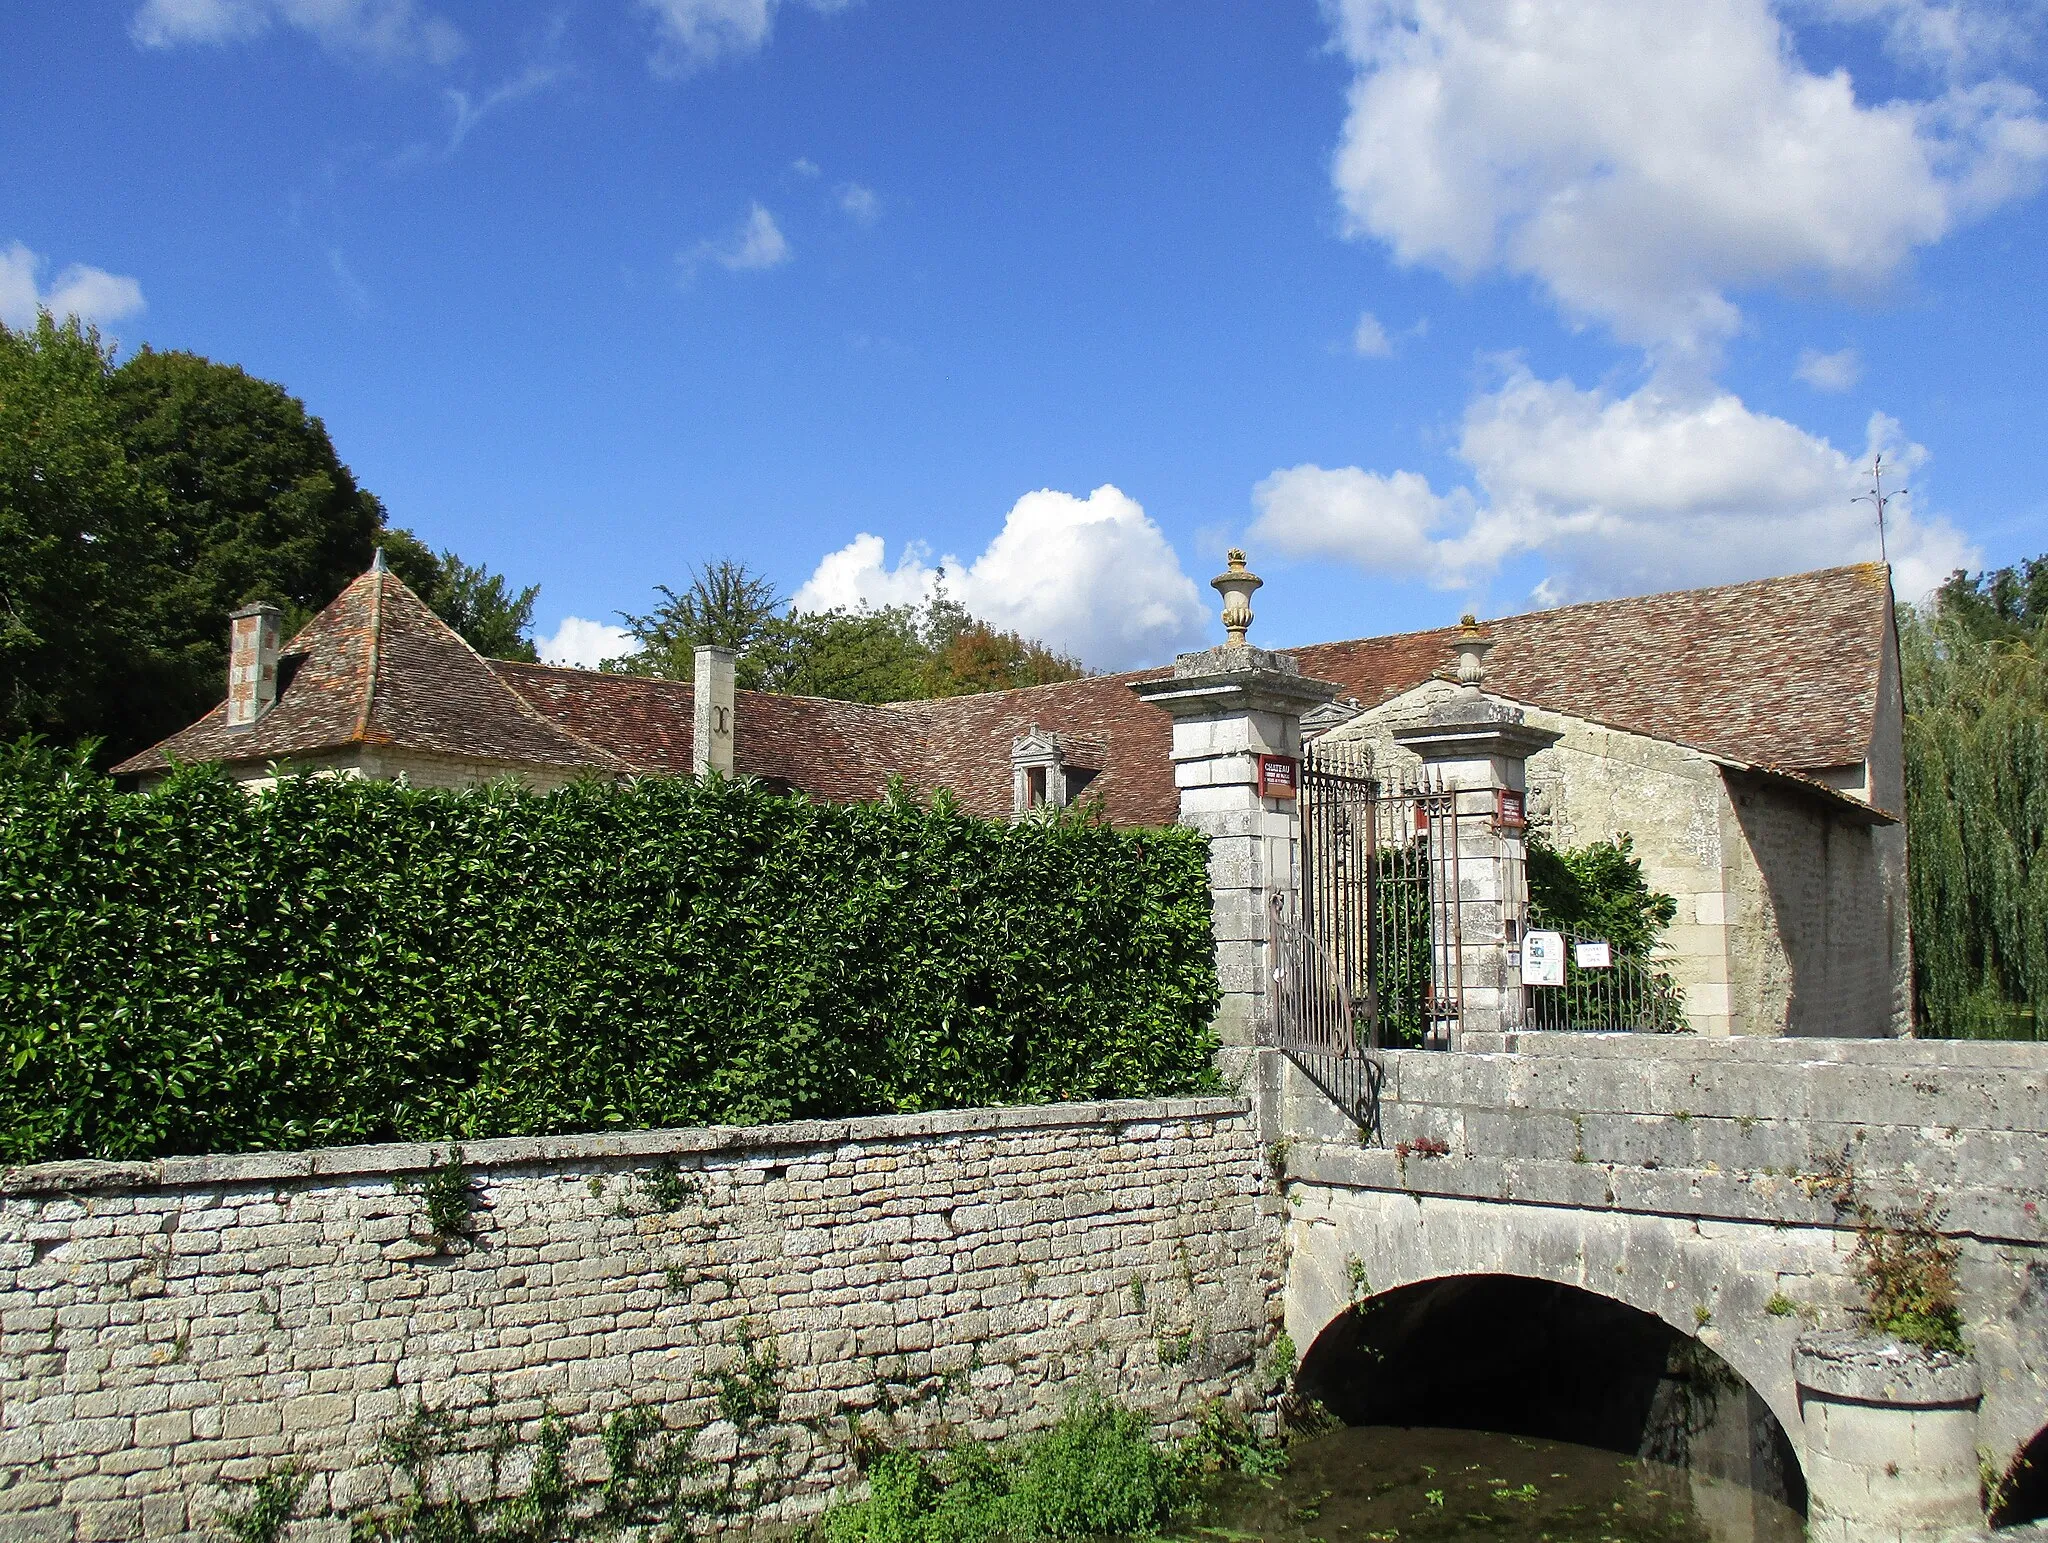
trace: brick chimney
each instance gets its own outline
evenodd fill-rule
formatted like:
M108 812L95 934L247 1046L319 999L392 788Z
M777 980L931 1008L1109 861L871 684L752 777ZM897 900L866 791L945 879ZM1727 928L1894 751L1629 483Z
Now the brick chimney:
M255 603L235 611L231 616L226 725L232 728L252 726L274 706L277 697L282 611L269 603Z
M692 773L699 776L714 771L728 778L734 774L734 724L735 650L715 645L700 645L695 649L694 660Z

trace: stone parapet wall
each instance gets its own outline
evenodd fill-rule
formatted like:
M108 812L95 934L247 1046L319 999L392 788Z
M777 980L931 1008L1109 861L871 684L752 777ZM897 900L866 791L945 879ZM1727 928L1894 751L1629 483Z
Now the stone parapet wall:
M759 1127L476 1142L460 1154L474 1204L468 1235L433 1236L426 1186L451 1150L443 1144L26 1167L0 1173L0 1539L197 1538L245 1486L294 1462L313 1475L299 1513L339 1537L347 1514L389 1499L394 1477L375 1451L381 1434L418 1406L508 1424L528 1443L549 1411L575 1431L571 1471L593 1472L601 1421L634 1403L654 1406L670 1428L704 1427L702 1450L772 1473L773 1515L802 1516L851 1476L855 1440L919 1441L943 1424L989 1436L1033 1427L1090 1386L1131 1402L1174 1430L1209 1397L1246 1395L1277 1311L1279 1212L1248 1104L1232 1098L983 1110ZM749 1444L719 1415L715 1379L739 1364L744 1333L779 1359L780 1415Z
M1290 1332L1305 1346L1352 1297L1351 1259L1379 1289L1461 1273L1506 1273L1557 1281L1627 1303L1700 1340L1732 1363L1795 1433L1801 1421L1793 1376L1793 1347L1803 1331L1856 1329L1864 1299L1852 1266L1860 1205L1881 1216L1931 1203L1942 1230L1960 1246L1961 1309L1984 1389L1978 1440L1998 1473L2048 1421L2048 1045L1876 1040L1851 1041L1519 1033L1471 1037L1464 1053L1380 1052L1379 1131L1369 1143L1283 1056L1267 1051L1262 1076L1268 1120L1289 1139Z

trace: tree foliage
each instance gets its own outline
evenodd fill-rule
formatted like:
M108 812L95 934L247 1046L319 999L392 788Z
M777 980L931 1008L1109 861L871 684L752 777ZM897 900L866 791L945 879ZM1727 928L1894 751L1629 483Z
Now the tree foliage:
M769 794L748 783L660 779L531 795L508 786L448 793L380 782L296 777L255 798L206 770L183 771L153 794L120 793L73 757L17 746L0 758L0 1161L155 1154L672 1126L1193 1091L1208 1085L1216 992L1205 844L1194 832L1118 830L1081 816L1009 826L902 799L846 807Z
M124 455L109 354L95 331L74 321L59 326L45 313L33 328L14 332L0 323L0 732L10 736L32 731L69 741L106 733L132 710L138 685L131 672L154 674L163 661L148 595L148 576L157 566L163 500Z
M766 579L732 559L719 559L692 571L692 582L683 593L658 585L659 604L646 615L620 615L638 645L634 653L605 663L606 670L690 680L696 646L713 643L737 651L736 682L742 688L876 703L961 694L1074 679L1084 673L1079 661L975 618L940 587L920 605L800 612Z
M499 577L445 552L436 557L408 532L388 527L382 504L354 480L319 420L282 387L188 352L145 349L117 366L95 331L43 317L33 329L0 329L0 734L34 731L66 744L97 737L115 758L171 733L208 710L224 693L228 614L256 599L279 604L292 631L366 568L378 543L431 607L484 653L534 658L526 634L537 588L514 591Z
M1541 833L1531 832L1526 845L1527 875L1532 916L1543 927L1611 943L1617 956L1646 961L1676 914L1676 900L1651 888L1629 834L1575 848L1555 848Z
M1905 746L1909 880L1916 992L1923 1031L1939 1037L2037 1037L2048 1020L2048 741L2048 557L1972 580L1955 574L1926 613L1902 612L1900 632L1906 715Z

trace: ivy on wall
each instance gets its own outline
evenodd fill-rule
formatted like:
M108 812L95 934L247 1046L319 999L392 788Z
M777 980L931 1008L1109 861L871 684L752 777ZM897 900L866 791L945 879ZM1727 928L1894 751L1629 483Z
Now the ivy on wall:
M20 746L0 752L0 1161L151 1155L725 1123L1195 1091L1212 1086L1210 1019L1218 1002L1204 841L1189 830L1117 830L1082 816L1012 826L967 818L946 802L821 805L735 782L652 779L533 795L506 786L452 793L370 781L293 777L254 799L207 770L182 772L152 794L121 793L75 758Z

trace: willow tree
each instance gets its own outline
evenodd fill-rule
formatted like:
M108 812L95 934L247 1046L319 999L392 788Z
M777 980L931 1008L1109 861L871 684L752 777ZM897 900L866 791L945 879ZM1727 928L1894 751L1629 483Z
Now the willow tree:
M2048 1028L2048 645L2048 627L1992 627L1945 592L1927 617L1902 612L1910 894L1917 992L1925 1031L1939 1037L2034 1038Z

